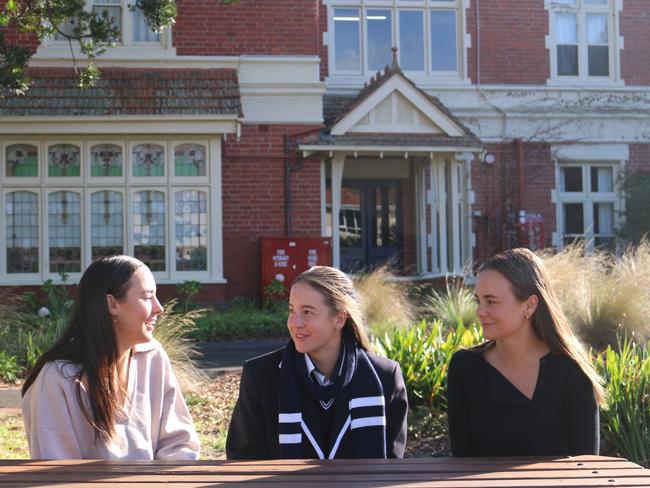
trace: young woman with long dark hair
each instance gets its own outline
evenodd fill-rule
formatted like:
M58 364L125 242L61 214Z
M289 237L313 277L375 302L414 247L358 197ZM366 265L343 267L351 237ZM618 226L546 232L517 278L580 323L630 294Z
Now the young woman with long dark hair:
M478 304L477 315L487 342L475 348L459 351L453 356L448 373L448 411L451 448L453 456L571 455L599 453L599 418L598 405L603 401L604 393L598 376L590 362L587 354L572 333L541 259L528 249L520 248L501 252L486 261L478 270L474 294Z
M23 385L22 409L32 459L197 459L199 450L198 438L166 353L152 335L157 317L164 311L156 296L156 285L149 268L137 259L127 256L109 256L93 262L83 274L78 287L78 294L70 322L62 337L37 362Z
M350 279L338 269L318 265L301 274L294 282L290 292L288 326L291 338L283 349L247 361L243 368L239 397L231 420L226 446L228 459L332 458L382 458L403 456L406 438L407 395L399 364L371 353L369 341L364 328L356 292Z

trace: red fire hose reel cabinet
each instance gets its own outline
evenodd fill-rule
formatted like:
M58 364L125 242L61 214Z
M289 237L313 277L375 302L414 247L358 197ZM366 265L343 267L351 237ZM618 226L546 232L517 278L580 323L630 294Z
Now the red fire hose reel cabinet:
M331 238L308 238L300 237L296 238L280 237L261 237L261 259L262 271L261 282L262 300L266 299L266 291L270 289L279 290L280 286L274 286L274 282L280 282L284 287L287 295L292 282L299 274L313 266L320 265L331 266Z

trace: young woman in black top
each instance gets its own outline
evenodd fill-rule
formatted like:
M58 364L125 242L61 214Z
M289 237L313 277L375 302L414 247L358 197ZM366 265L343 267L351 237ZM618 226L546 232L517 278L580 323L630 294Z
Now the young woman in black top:
M407 395L400 368L397 363L369 352L370 344L364 329L358 302L352 282L345 274L335 268L319 266L302 273L294 282L290 291L288 326L291 338L283 349L247 361L243 367L239 397L231 419L226 445L228 459L347 458L370 458L403 457L406 438Z
M527 249L520 248L502 252L492 257L479 268L474 292L478 304L477 315L488 343L454 354L448 372L448 410L451 448L453 456L574 455L599 453L599 423L598 404L602 402L604 395L600 380L585 352L572 333L540 258Z

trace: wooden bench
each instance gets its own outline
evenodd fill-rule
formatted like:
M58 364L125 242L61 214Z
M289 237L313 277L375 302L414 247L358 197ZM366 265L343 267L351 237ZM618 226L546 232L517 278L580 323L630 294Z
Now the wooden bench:
M359 487L465 488L470 487L494 488L501 487L650 487L650 471L624 459L599 456L580 456L571 458L413 458L401 460L345 460L325 461L303 460L162 462L120 462L81 460L52 461L0 460L0 488L54 486L65 487L119 488L129 485L139 488L168 487L189 488L235 486L308 488L320 486Z

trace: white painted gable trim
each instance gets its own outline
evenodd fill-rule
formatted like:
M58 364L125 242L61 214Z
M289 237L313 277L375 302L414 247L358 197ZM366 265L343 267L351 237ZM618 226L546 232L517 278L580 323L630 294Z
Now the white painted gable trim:
M345 134L380 103L395 91L399 92L408 100L420 111L424 114L448 136L458 137L465 135L463 131L434 105L426 97L403 78L400 74L396 73L391 78L372 94L355 108L333 127L331 131L331 135L341 135Z

